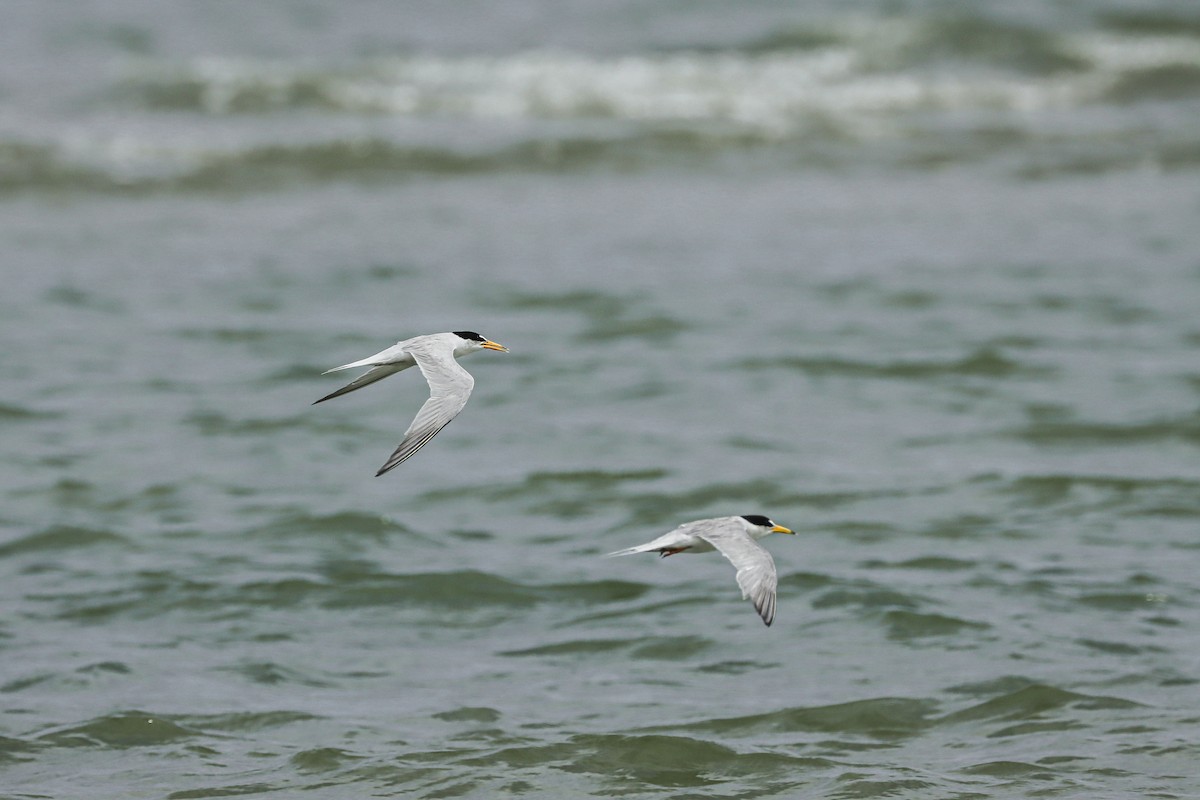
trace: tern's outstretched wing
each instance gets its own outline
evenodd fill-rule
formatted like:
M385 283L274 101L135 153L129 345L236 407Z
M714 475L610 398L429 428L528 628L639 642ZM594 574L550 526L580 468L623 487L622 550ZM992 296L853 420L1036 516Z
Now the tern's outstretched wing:
M713 549L710 545L698 538L699 532L708 527L712 520L702 520L682 524L675 529L644 544L608 553L608 557L620 556L648 552L678 551L707 552Z
M357 390L410 367L415 363L411 355L404 349L414 341L408 339L364 359L346 364L327 370L324 374L361 367L372 367L368 371L341 388L315 401L314 405Z
M736 578L744 598L750 599L767 626L772 624L776 610L777 576L776 569L770 553L746 533L740 530L715 529L696 533L720 552L737 568Z
M412 365L412 362L406 363L385 364L375 367L339 389L315 401L314 405L340 396L364 387L387 377Z
M406 432L400 444L375 475L382 475L410 457L459 414L465 406L473 388L474 378L456 362L451 351L434 351L425 347L410 347L408 352L414 359L430 386L430 397L423 405Z

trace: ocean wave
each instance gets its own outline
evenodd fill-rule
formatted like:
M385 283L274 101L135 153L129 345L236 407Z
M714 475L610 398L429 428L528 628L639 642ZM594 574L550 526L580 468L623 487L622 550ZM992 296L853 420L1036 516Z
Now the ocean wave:
M206 736L201 732L162 716L138 710L131 710L111 713L77 725L66 726L41 733L37 740L60 747L86 747L99 746L119 748L158 746Z
M298 722L316 720L320 718L310 713L288 710L275 710L271 711L245 711L210 714L190 714L179 717L179 722L197 730L214 731L223 733L244 734L283 726Z
M623 581L606 580L566 584L528 585L476 571L462 571L446 573L423 573L408 575L378 575L355 583L316 591L323 596L321 603L328 608L355 608L369 606L386 606L413 605L465 610L531 606L544 603L591 603L616 602L637 598L648 590L645 585Z
M569 133L531 132L526 140L459 146L452 142L428 143L389 138L386 134L363 132L305 141L250 142L218 144L187 140L164 142L145 135L86 134L70 142L53 138L35 144L23 139L0 140L0 193L28 190L129 193L262 190L303 182L350 180L371 184L426 177L533 172L559 173L617 166L626 168L687 163L722 151L751 149L763 143L762 137L735 131L703 131L669 127L643 130Z
M407 55L336 64L259 61L209 57L181 63L150 62L131 65L121 89L126 99L146 109L225 114L257 114L304 109L339 113L503 119L615 119L639 122L702 121L743 126L785 137L804 129L813 116L845 120L863 135L883 129L879 115L931 110L1034 110L1077 106L1097 100L1131 71L1193 67L1200 59L1200 36L1185 28L1171 32L1104 29L1058 32L965 15L939 15L923 19L852 19L777 31L739 46L603 56L568 50L534 50L494 55Z
M899 76L866 72L853 51L832 47L823 51L750 55L735 53L689 53L601 58L566 51L536 51L489 57L419 56L373 61L343 69L305 68L290 64L206 59L172 68L157 64L129 80L127 91L145 108L223 114L267 113L306 108L361 114L408 116L451 116L480 119L616 119L642 122L701 121L723 122L787 134L804 116L815 112L838 113L948 107L963 103L967 93L975 92L977 102L1017 108L1041 101L1017 82L994 81L969 88L949 78L923 83Z
M747 167L779 166L836 169L872 164L887 168L922 171L960 164L993 163L1021 178L1036 180L1071 174L1096 174L1134 168L1173 170L1200 167L1200 139L1182 123L1152 122L1138 115L1138 126L1128 117L1129 130L1099 131L1082 124L1074 131L1042 131L1034 118L975 120L961 124L931 117L910 120L879 136L865 138L833 120L783 138L754 130L670 123L602 130L545 130L535 126L519 141L485 141L462 146L450 141L435 144L408 140L402 132L381 133L369 130L299 141L209 143L197 141L160 141L148 134L110 135L90 132L74 142L56 141L54 133L36 145L23 138L0 140L0 194L28 191L72 191L126 194L273 190L301 183L348 181L370 185L426 178L532 173L557 174L597 171L684 168L728 157L745 158ZM650 317L625 323L621 336L674 333L687 329L678 319Z
M680 788L718 785L736 776L754 776L759 779L775 774L793 774L797 768L825 764L824 760L806 758L764 751L741 753L727 746L689 736L660 734L631 735L623 734L580 734L565 742L542 746L511 747L469 761L470 765L481 767L501 764L514 769L530 768L550 765L563 771L598 775L625 783L635 781L653 786Z
M715 644L710 640L694 636L678 637L641 637L625 639L594 639L572 640L505 652L499 655L518 657L537 656L586 656L601 652L625 651L630 658L656 660L687 660Z
M85 528L68 525L55 525L17 538L0 545L0 558L36 553L115 545L127 548L132 547L131 541L119 534L109 530Z
M864 612L879 612L885 610L916 610L925 600L919 596L880 585L863 582L859 582L851 585L840 585L823 592L812 601L812 606L819 609L851 607Z
M989 721L1012 722L1020 720L1042 719L1045 714L1063 709L1074 709L1086 711L1135 709L1140 707L1139 703L1117 697L1081 694L1054 686L1034 683L999 695L972 706L946 715L938 721L942 724L954 724L964 722Z
M290 539L307 536L322 537L339 536L384 541L392 537L426 540L425 537L394 519L385 515L355 511L344 511L327 514L317 514L301 511L293 511L280 514L268 523L247 531L246 535L250 537L285 538Z
M847 166L874 160L908 169L992 160L1015 150L1031 151L1012 168L1028 178L1150 165L1168 169L1200 165L1192 107L1200 98L1200 35L1193 26L1167 27L1129 20L1078 31L1041 30L961 14L919 19L849 19L776 31L740 44L612 55L566 50L531 50L489 55L410 54L339 62L213 58L132 61L113 90L94 100L97 106L138 124L115 122L28 131L0 130L0 190L191 191L268 188L294 181L395 180L409 176L644 167L694 163L730 153L769 154L793 164ZM1127 107L1141 103L1175 104L1177 113L1134 114Z
M1200 516L1200 481L1183 478L1144 478L1118 475L1051 473L1020 476L1000 482L997 489L1000 493L1017 497L1026 507L1067 509L1074 513L1092 510L1147 516L1190 517ZM1126 431L1111 443L1126 444L1129 436L1139 441L1146 430L1138 425L1135 431ZM1080 432L1079 426L1071 426L1064 435L1073 440ZM1143 442L1153 444L1159 440L1158 431ZM1054 436L1048 440L1060 444L1064 436Z
M1172 419L1152 420L1133 422L1067 421L1042 422L1036 421L1009 433L1011 437L1046 446L1128 446L1176 441L1189 444L1200 444L1200 413L1191 413Z
M883 697L822 706L788 708L759 714L730 718L709 720L677 726L677 729L709 732L735 736L744 736L753 734L819 732L862 735L882 739L895 739L918 735L930 726L937 707L933 701L913 698Z
M1200 36L1200 17L1195 14L1181 13L1181 8L1169 9L1166 5L1157 8L1133 9L1110 9L1099 14L1100 26L1106 29L1129 34L1143 34L1177 36L1185 33L1192 36Z
M346 750L332 747L321 747L302 751L292 756L289 761L298 771L308 773L325 773L340 769L355 761L359 760L363 757Z
M989 628L988 624L935 613L920 613L904 610L892 610L884 613L883 621L887 628L887 635L890 640L905 641L933 637L957 635L969 630L983 630Z
M47 595L42 599L58 604L57 617L84 622L99 622L119 617L139 619L178 612L196 614L227 613L230 608L246 607L276 609L315 607L336 610L372 608L430 608L468 612L521 609L549 603L566 606L624 602L638 598L650 589L644 584L612 580L604 580L567 584L525 584L474 570L404 574L378 573L362 567L350 569L339 563L325 578L291 577L234 584L221 582L186 580L170 572L139 573L137 581L111 590Z
M254 662L240 664L236 666L219 668L223 671L231 672L253 683L265 685L290 684L315 688L324 688L332 685L329 681L306 675L300 671L272 662Z
M431 715L436 719L449 722L466 722L493 723L501 719L501 711L488 707L460 707L451 711L441 712Z
M0 736L0 766L32 759L28 754L37 749L36 745L23 739L6 736Z
M1134 712L1144 707L1137 702L1114 696L1085 694L1016 677L1006 677L975 686L950 690L986 698L960 709L942 713L938 702L931 699L904 697L879 697L821 706L787 708L739 717L714 719L646 729L652 731L700 732L732 737L760 737L766 734L824 733L891 741L923 735L939 728L972 725L991 736L1021 723L1047 723L1084 726L1088 714L1095 712Z
M943 359L927 358L904 358L878 362L868 362L833 356L820 355L746 359L738 364L738 368L755 371L783 367L797 370L816 377L837 376L889 379L923 380L946 377L1006 378L1015 376L1038 377L1052 373L1049 368L1022 363L991 346L983 346L956 358Z
M917 557L898 562L891 562L873 559L862 563L864 567L879 569L902 569L944 571L958 571L971 569L981 566L981 561L967 560L943 556L930 556Z
M58 419L64 415L60 412L53 412L13 403L0 402L0 422L13 423L40 420Z

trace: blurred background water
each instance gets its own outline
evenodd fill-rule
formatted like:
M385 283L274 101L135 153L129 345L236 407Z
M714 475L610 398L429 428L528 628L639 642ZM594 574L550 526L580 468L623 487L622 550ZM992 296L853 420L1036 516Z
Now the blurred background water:
M1200 12L1186 2L669 2L343 3L114 0L106 3L10 3L0 26L0 308L4 459L0 466L0 792L5 798L402 797L1198 797L1200 422ZM469 358L477 389L465 413L409 463L374 479L426 392L415 371L314 409L308 403L341 384L321 372L418 333L472 328L512 348ZM778 619L764 629L721 558L599 559L696 517L764 513L801 534L766 540L781 573Z

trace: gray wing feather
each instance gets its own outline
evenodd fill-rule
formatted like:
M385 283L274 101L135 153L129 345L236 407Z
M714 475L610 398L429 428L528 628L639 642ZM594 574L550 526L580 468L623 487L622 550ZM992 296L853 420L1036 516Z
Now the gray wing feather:
M422 406L406 432L400 444L375 475L382 475L413 455L463 410L473 389L474 379L466 370L459 366L450 352L433 351L426 347L410 347L408 351L413 357L430 386L430 397Z
M731 562L737 570L736 579L744 597L750 600L766 625L772 625L776 609L777 575L774 562L769 552L743 531L712 530L695 533L707 541Z
M415 362L405 349L417 340L409 339L398 343L369 357L330 369L322 374L327 374L344 370L365 367L370 369L346 385L314 402L314 405L340 396L364 387L412 366Z
M378 381L406 368L412 364L400 363L398 364L386 364L374 367L348 384L329 394L315 401L314 405L349 393Z
M702 520L682 524L675 529L644 544L624 549L607 554L609 556L618 556L639 553L661 551L665 549L686 548L687 551L699 553L710 551L714 548L701 537L702 532L712 528L714 520Z

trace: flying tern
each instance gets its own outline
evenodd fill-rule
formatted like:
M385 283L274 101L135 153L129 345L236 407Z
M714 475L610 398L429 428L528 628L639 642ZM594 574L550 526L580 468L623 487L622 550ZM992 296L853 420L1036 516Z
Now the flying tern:
M474 378L455 361L465 355L483 349L508 352L508 348L473 331L457 331L417 336L404 340L372 356L328 370L325 374L350 369L366 367L370 369L343 387L315 401L314 405L362 388L416 364L430 386L430 396L417 413L399 445L375 475L382 475L413 455L463 410L474 386Z
M736 579L744 598L751 600L766 626L773 623L776 605L777 576L774 562L770 553L756 541L772 533L795 534L792 530L776 524L770 519L761 515L744 515L700 520L682 524L674 530L647 543L607 554L612 557L648 552L657 552L663 557L680 553L699 553L717 550L729 560L737 570Z

